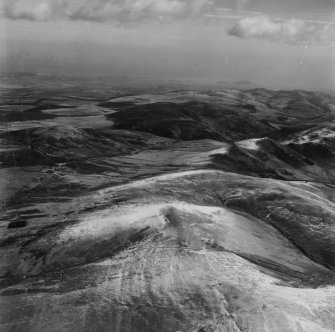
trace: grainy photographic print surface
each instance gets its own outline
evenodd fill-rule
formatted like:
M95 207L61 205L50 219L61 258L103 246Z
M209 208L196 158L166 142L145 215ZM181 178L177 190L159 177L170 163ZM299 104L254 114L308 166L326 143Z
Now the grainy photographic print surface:
M0 0L0 332L332 332L335 328L335 0Z

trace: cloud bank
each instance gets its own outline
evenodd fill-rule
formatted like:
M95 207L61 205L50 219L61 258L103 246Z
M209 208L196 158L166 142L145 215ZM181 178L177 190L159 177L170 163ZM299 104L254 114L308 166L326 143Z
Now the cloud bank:
M238 11L243 10L245 6L249 0L235 0L235 10Z
M316 24L294 19L285 20L281 19L273 19L267 16L259 16L249 17L241 19L232 27L228 30L228 34L239 38L246 39L254 38L265 39L278 42L278 41L291 44L308 43L327 43L335 41L335 32L334 25L328 24Z
M203 12L211 5L211 1L207 0L0 0L0 12L1 16L11 19L24 19L36 21L46 21L59 19L82 20L86 20L102 22L107 21L114 21L122 23L132 22L136 22L153 19L158 20L171 20L192 17L196 16Z

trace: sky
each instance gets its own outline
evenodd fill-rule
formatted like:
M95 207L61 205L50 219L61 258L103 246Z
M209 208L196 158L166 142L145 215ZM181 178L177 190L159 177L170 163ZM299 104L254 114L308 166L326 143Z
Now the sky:
M234 81L247 80L271 88L326 90L335 90L335 0L329 0L0 0L0 72L30 72L81 75L97 75L154 78L165 80L187 80L197 82Z

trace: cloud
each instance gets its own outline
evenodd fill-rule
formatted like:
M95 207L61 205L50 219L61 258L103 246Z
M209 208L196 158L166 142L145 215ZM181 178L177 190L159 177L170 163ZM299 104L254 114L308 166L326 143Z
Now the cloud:
M233 26L228 30L228 34L243 39L255 38L266 39L273 41L279 41L290 44L309 43L327 43L335 41L335 31L334 27L331 23L325 24L306 22L302 20L292 19L287 20L281 19L275 19L265 16L258 15L258 16L242 18Z
M235 10L239 11L244 9L245 5L247 4L248 0L235 0Z
M211 5L211 1L207 0L0 0L0 12L1 16L11 19L24 19L38 21L44 21L60 19L80 20L101 21L115 21L121 23L127 23L136 22L153 19L163 21L193 17L201 14Z

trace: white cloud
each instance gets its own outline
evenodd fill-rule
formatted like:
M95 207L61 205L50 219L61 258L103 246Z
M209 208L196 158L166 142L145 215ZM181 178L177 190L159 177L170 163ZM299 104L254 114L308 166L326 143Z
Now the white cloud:
M279 41L292 44L305 43L328 43L335 40L335 27L331 24L323 24L307 22L295 19L273 19L267 16L258 15L258 16L242 18L232 27L228 30L228 34L237 37L245 39L252 38L257 38L268 39L272 41Z
M87 20L96 21L114 21L122 23L136 22L144 20L156 19L161 20L170 20L191 17L201 14L207 7L211 5L211 1L207 0L0 0L0 12L2 16L11 19L26 19L30 20L43 21L59 19Z
M249 0L235 0L235 10L240 11L238 10L243 10L248 1Z

